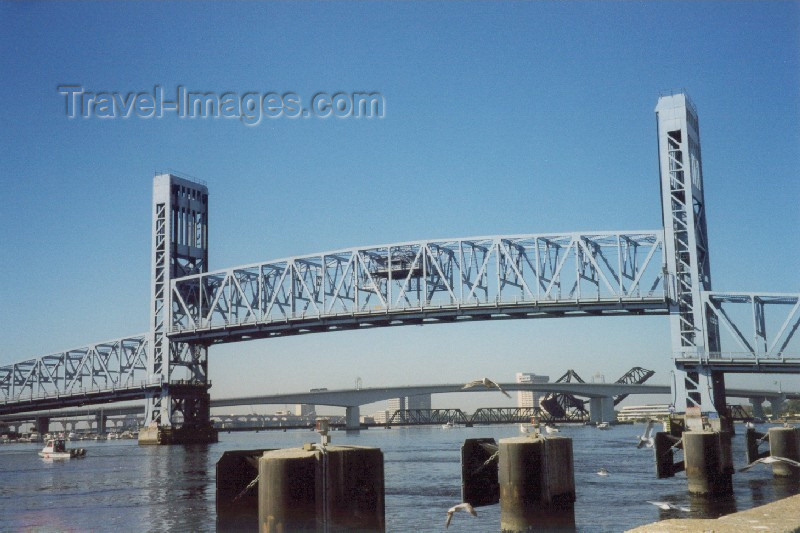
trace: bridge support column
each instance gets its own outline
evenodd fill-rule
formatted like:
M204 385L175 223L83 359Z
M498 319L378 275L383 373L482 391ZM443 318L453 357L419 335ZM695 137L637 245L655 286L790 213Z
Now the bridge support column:
M97 435L101 435L105 434L106 430L107 417L101 409L95 416L97 431Z
M782 416L785 403L786 399L785 395L780 395L782 396L770 397L769 401L772 413L772 419L775 420Z
M160 389L149 392L146 398L146 428L140 432L139 444L175 444L217 442L216 431L210 423L210 400L208 392L209 384L207 372L207 345L186 342L173 342L168 335L173 325L173 295L172 279L206 272L208 264L208 190L205 185L170 174L163 173L155 175L153 183L153 207L150 335L147 368L149 379L161 383ZM203 289L194 286L177 295L184 304L193 308L199 305L198 295Z
M36 418L35 428L38 434L43 437L47 433L49 433L49 427L50 417L43 417L41 416Z
M757 398L749 398L749 402L751 403L752 407L752 413L753 417L758 419L765 420L765 414L763 408L763 403L766 399L762 397Z
M592 397L590 400L590 422L594 423L605 422L616 422L616 414L614 410L614 404L613 397Z
M353 430L360 430L360 411L359 406L347 406L346 409L346 430L350 431Z
M500 439L498 475L501 509L500 530L510 532L525 532L535 530L574 530L574 504L576 497L573 466L572 439L562 437L517 438Z

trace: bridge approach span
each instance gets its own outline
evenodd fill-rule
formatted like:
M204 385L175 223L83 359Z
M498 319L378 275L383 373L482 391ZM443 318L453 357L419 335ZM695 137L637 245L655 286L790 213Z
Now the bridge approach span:
M278 336L366 327L455 322L464 320L669 313L664 279L663 230L646 230L640 231L537 234L417 241L341 250L259 263L173 279L170 290L171 309L168 334L171 341L209 344Z

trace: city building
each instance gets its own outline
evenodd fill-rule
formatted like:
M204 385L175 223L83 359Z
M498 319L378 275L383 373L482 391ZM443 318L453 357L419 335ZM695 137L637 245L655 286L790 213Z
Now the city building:
M304 417L310 416L315 414L315 405L311 404L296 404L294 412L295 416Z
M531 391L517 391L517 407L539 407L539 403L542 393ZM528 383L541 384L549 382L549 376L537 375L533 373L526 373L516 372L515 383Z

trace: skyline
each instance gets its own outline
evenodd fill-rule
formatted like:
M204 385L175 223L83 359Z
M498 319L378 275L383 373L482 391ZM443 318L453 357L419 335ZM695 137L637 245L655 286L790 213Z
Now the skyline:
M209 182L210 270L346 247L447 237L570 231L653 229L661 227L654 107L659 94L673 87L686 87L699 112L714 289L798 293L800 170L800 3L630 3L574 4L249 4L151 6L155 18L129 4L2 5L2 93L8 105L0 107L0 176L5 203L0 220L5 231L0 266L7 280L0 292L0 365L91 342L147 331L150 290L151 183L153 172L173 168ZM360 377L365 387L467 381L483 377L512 382L516 371L557 377L572 367L587 380L598 370L611 382L634 365L656 370L652 383L666 383L672 365L668 321L664 316L512 321L329 333L213 346L208 357L212 397L347 387ZM204 91L295 93L305 101L318 92L378 91L385 99L384 118L264 119L254 127L228 119L68 119L58 87L71 83L93 91L135 92L182 86ZM800 390L798 376L728 377L737 387L780 381L785 389ZM677 53L674 31L685 19L697 24L682 34ZM481 405L474 393L453 407ZM224 10L225 24L213 23Z

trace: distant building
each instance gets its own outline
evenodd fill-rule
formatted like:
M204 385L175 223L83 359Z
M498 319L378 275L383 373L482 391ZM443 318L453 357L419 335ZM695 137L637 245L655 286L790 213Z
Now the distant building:
M538 392L530 391L517 391L517 407L538 407L540 398L542 394ZM537 375L533 373L525 373L517 372L515 381L518 383L526 383L541 384L549 382L549 376Z
M294 415L301 417L307 417L315 414L315 405L311 404L297 404L295 406Z
M380 424L385 424L391 416L389 410L385 410L381 411L377 411L371 415L375 423Z
M424 394L420 395L406 397L406 401L407 409L431 409L431 394Z
M401 397L397 398L392 398L388 400L388 410L391 414L398 410L402 410L406 409L406 397Z

